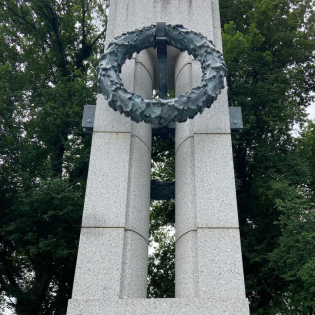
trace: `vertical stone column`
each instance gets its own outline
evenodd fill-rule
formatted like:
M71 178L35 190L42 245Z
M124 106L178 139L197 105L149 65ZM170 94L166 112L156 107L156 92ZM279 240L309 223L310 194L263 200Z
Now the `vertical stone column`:
M242 310L240 314L249 314L248 306L246 302L239 232L231 142L227 94L226 88L211 107L195 119L184 124L177 124L176 131L176 274L176 298L206 298L215 300L222 304L228 301L240 306ZM201 69L199 63L187 55L183 54L178 58L175 73L175 78L176 95L183 94L199 84L201 79ZM221 33L219 13L219 4L217 0L211 0L211 18L207 19L209 31L205 35L214 41L216 48L222 51Z
M109 108L102 96L97 100L97 105L89 170L78 257L72 299L105 298L146 297L147 275L147 266L149 227L150 177L151 126L144 124L136 124ZM145 68L140 57L131 59L125 66L123 78L126 88L149 98L152 96L152 73L148 73L149 64Z
M248 305L245 295L238 224L227 95L225 89L210 110L176 127L176 299L146 299L147 255L147 246L149 222L151 125L136 124L110 109L102 96L98 97L79 251L72 298L69 302L68 315L139 314L150 314L249 315ZM217 48L222 49L218 0L111 0L106 45L115 37L127 31L164 21L168 24L182 24L187 28L203 34L214 41ZM151 97L154 84L154 62L148 53L143 52L123 66L123 78L126 88L146 97ZM201 81L201 71L199 63L186 54L179 54L178 58L169 62L170 67L175 66L175 86L177 95L189 91Z
M90 161L78 256L74 282L72 300L132 298L146 298L147 284L149 222L150 188L151 146L151 126L143 123L137 124L109 108L102 95L98 95ZM152 98L153 80L154 75L151 58L144 52L134 57L123 66L122 78L127 89L148 98ZM112 0L111 4L106 45L116 36L130 29L130 19L121 20L121 15L128 15L128 4L123 1ZM74 311L69 302L68 314Z
M246 301L239 232L232 153L227 93L225 88L214 104L202 114L184 124L177 124L176 129L176 271L176 298L207 298L221 302L230 301L244 305L242 314L248 314L248 307L244 301ZM176 82L176 95L183 94L199 84L201 80L201 71L200 64L189 56L184 54L178 58L175 72ZM208 38L213 39L217 49L222 50L219 10L219 4L217 0L211 0L211 16L208 20Z

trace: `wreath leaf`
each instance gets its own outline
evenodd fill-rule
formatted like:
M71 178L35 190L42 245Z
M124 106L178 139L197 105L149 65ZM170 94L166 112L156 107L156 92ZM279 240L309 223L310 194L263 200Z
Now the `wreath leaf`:
M140 96L130 92L125 89L119 74L123 65L127 59L130 59L135 52L139 52L145 49L156 46L155 25L151 25L135 31L125 33L117 37L109 45L105 53L101 58L99 66L97 69L98 83L98 90L109 102L110 107L138 123L142 121L156 124L162 127L171 122L185 122L188 118L192 119L199 113L201 114L205 108L209 108L217 98L224 86L224 78L227 74L226 66L221 53L216 49L212 42L201 34L188 30L181 25L167 25L166 32L168 43L181 51L186 51L201 63L202 71L202 80L201 84L190 92L177 98L166 100L156 100L144 99Z

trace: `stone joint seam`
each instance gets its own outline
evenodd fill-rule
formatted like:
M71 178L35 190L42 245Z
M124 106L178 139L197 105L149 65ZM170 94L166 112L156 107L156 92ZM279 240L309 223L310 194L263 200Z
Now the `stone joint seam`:
M103 134L101 133L106 134L106 133L110 134L129 134L132 132L125 132L127 131L122 132L116 131L93 131L93 133L98 133Z
M177 152L183 143L187 141L188 139L193 138L195 137L193 136L189 136L186 138L180 143L175 151L176 154Z
M141 64L148 73L151 79L152 84L153 83L153 79L150 72L149 71L145 65L140 61L135 60L136 63Z
M135 135L131 135L131 137L134 137L138 139L146 146L149 151L150 153L151 151L151 150L148 146L142 139Z
M177 152L181 145L190 138L194 138L195 135L231 135L231 133L205 133L195 132L193 136L189 136L187 137L180 143L175 151L176 152Z
M133 232L141 237L148 243L150 242L142 235L136 231L132 229L126 228L125 227L125 232Z
M186 63L185 63L180 70L179 70L175 79L175 83L177 80L177 79L181 72L187 65L192 64L192 62L190 61Z
M185 235L191 232L197 232L197 231L202 229L215 230L239 230L239 227L198 227L197 229L193 229L186 232L181 235L177 238L176 237L175 243L181 238Z
M106 131L93 131L93 133L106 134L106 133L110 134L131 134L132 137L138 138L147 148L149 151L150 153L151 151L151 150L145 142L140 138L137 135L133 135L133 134L130 133L132 132L122 132Z
M108 229L124 229L125 232L134 232L134 233L139 235L141 237L148 243L149 243L148 239L147 239L142 235L138 232L132 229L123 227L85 227L83 225L81 229L105 229L103 230Z

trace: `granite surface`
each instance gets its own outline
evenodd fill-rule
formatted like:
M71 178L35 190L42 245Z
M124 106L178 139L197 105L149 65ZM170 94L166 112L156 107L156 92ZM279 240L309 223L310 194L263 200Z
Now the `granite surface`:
M196 205L196 218L198 227L238 227L238 219L233 162L231 142L231 135L209 134L196 134L194 138L195 166L195 183Z
M69 300L68 315L150 315L190 315L194 314L199 315L249 315L249 307L247 299L238 300L228 299L229 300L201 299L124 299L120 300Z
M249 315L248 302L245 295L235 193L235 188L228 111L226 88L214 104L202 114L183 124L176 124L176 180L181 182L176 184L176 229L176 299L144 299L147 268L147 257L148 213L144 212L148 198L148 189L144 187L148 180L148 169L151 146L151 125L135 124L110 108L101 95L97 103L91 159L83 222L81 238L73 294L73 299L69 301L68 315L123 315L128 314L141 315L148 314ZM199 32L208 37L220 49L222 43L218 0L135 0L131 1L111 0L106 45L122 33L163 21L169 24L183 24L186 28ZM148 97L156 84L152 54L137 56L127 65L125 82L134 92ZM195 59L185 66L185 57L174 53L168 67L177 67L179 75L169 86L175 86L176 96L188 91L200 81L200 65ZM142 171L147 175L143 178L139 178Z
M149 214L151 178L151 155L148 149L139 138L132 136L131 139L128 182L128 189L125 214L126 220L125 227L138 233L148 241L149 235Z
M120 298L146 298L147 294L147 285L148 263L148 243L145 239L135 232L126 230L124 238L124 244L122 265L121 278L121 283ZM121 246L118 243L117 246Z
M92 299L90 298L102 299L109 298L116 299L120 297L120 291L121 269L124 239L124 228L109 228L105 229L101 228L82 228L81 233L74 281L72 298L77 299Z
M88 176L83 216L82 227L125 227L125 223L127 202L127 194L131 137L130 133L94 133L93 137Z
M198 250L197 235L197 231L190 231L179 238L176 242L175 270L176 279L175 286L176 298L186 298L188 302L191 299L199 296L198 277L198 256L197 258Z
M245 299L245 291L243 271L241 251L240 238L238 229L212 229L204 228L197 231L197 239L198 247L197 251L198 259L198 277L199 297L204 298L214 298L219 300L232 299L238 300Z
M196 214L195 169L194 138L189 138L181 145L176 153L176 162L175 167L176 175L175 196L176 200L175 215L175 226L176 240L185 233L191 230L196 230L197 227Z

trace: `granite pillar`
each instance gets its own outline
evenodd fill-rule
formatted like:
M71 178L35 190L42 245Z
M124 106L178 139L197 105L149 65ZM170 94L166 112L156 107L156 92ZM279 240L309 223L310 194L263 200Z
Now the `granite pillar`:
M238 223L228 110L227 93L226 88L211 108L195 118L176 126L176 299L146 299L147 251L149 220L151 127L143 123L136 124L109 108L102 96L98 98L88 179L79 250L72 298L69 302L68 315L182 314L217 315L249 315L249 308L245 294ZM213 41L218 49L222 49L218 0L111 0L110 6L106 45L117 35L158 22L170 24L182 24L187 28L203 34ZM157 88L155 54L151 49L133 57L122 69L125 88L148 98L152 96L152 88ZM197 86L201 79L201 69L199 63L186 54L173 49L169 51L169 89L175 89L177 95L190 91L193 86Z
M249 314L245 292L238 221L232 153L227 94L225 88L214 104L201 115L183 124L177 124L176 129L176 251L176 298L186 298L215 299L219 301L224 301L230 298L238 302L242 310L240 314ZM198 62L186 54L181 54L178 59L175 68L175 85L176 95L183 94L199 84L201 80L201 68ZM222 48L218 1L213 0L210 5L212 19L207 20L208 26L208 32L204 35L213 40L218 50Z
M68 314L72 314L73 310L71 306L75 300L100 299L139 298L146 298L148 255L150 188L151 156L151 126L143 123L136 124L109 108L103 97L98 95L90 161L79 248L72 298L69 302ZM131 90L148 98L152 98L153 74L150 59L145 52L133 58L124 65L122 78L127 89Z

